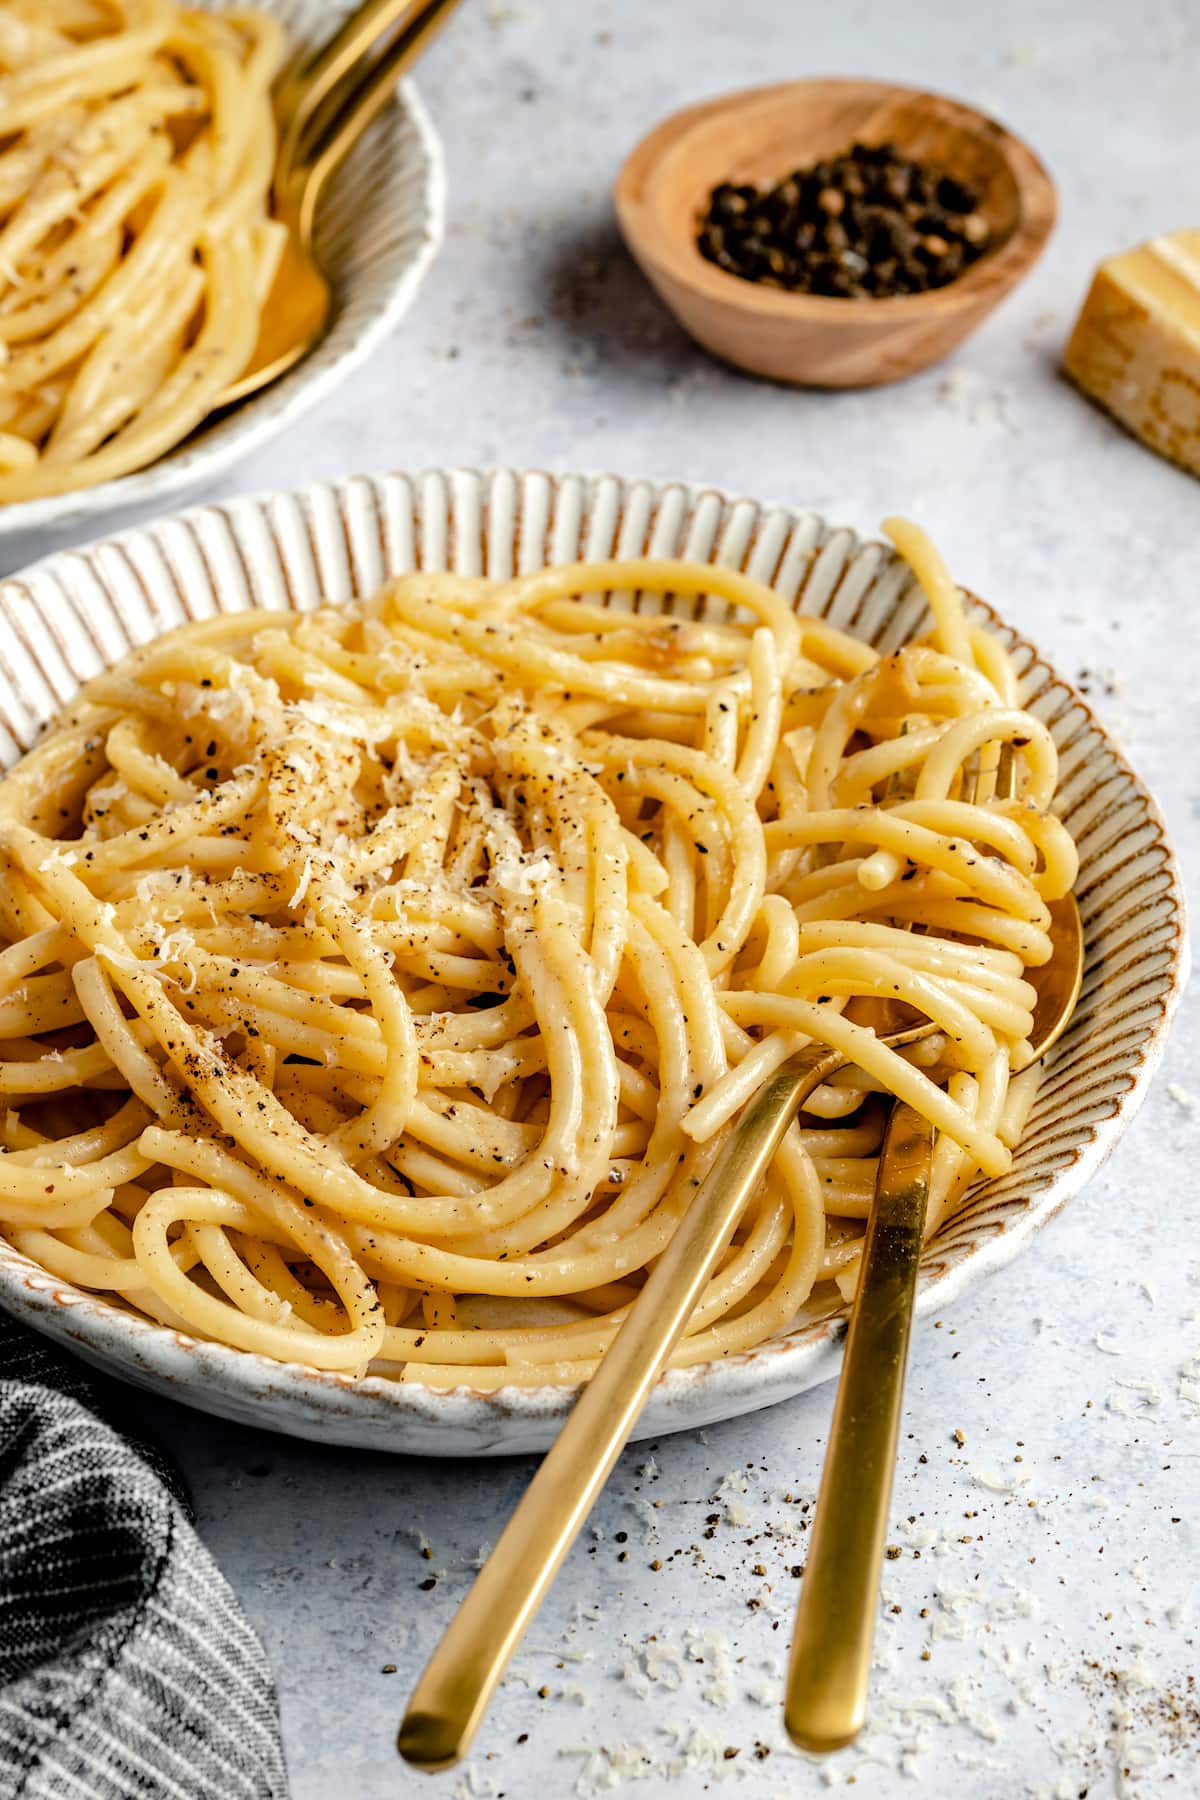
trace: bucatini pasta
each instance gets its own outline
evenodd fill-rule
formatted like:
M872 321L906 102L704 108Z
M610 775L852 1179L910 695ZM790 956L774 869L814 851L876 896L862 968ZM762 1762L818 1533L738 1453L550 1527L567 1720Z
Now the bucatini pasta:
M152 0L8 0L0 9L0 502L22 501L91 485L140 469L179 442L206 416L249 361L284 239L284 228L267 216L276 145L270 88L284 51L279 21L249 8L214 14Z
M925 638L883 658L741 574L705 565L650 560L561 567L503 582L414 573L343 609L220 616L168 634L104 673L0 785L0 1224L15 1245L60 1276L176 1328L280 1359L443 1385L572 1382L591 1371L749 1095L792 1050L813 1039L847 1051L854 1064L816 1093L752 1203L673 1360L685 1364L738 1352L787 1327L820 1282L852 1288L889 1095L902 1095L936 1124L931 1231L978 1175L1004 1171L1030 1099L1028 968L1049 958L1047 902L1071 888L1076 850L1053 812L1056 752L1044 724L1018 707L1014 674L994 637L965 619L957 591L921 533L897 521L889 529L923 584L933 619ZM880 1043L876 1028L922 1017L938 1031L903 1054ZM1016 792L1000 799L992 773L1006 745ZM641 592L642 610L600 602Z

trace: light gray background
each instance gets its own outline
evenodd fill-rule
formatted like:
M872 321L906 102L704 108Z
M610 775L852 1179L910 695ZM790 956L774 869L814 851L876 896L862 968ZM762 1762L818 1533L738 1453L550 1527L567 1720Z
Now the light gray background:
M692 478L812 506L867 530L889 511L910 512L933 530L961 578L996 604L1071 676L1091 670L1096 703L1162 801L1191 882L1199 865L1200 485L1135 445L1060 380L1055 365L1095 260L1108 251L1200 217L1200 11L1193 0L839 1L503 5L467 0L420 74L449 155L450 209L446 247L408 321L379 355L301 428L241 466L221 491L261 489L359 469L493 461ZM294 1444L154 1404L151 1418L178 1453L195 1492L201 1529L266 1640L278 1677L295 1800L594 1793L695 1796L723 1785L758 1800L852 1785L874 1800L910 1795L1168 1800L1200 1792L1200 1697L1195 1689L1200 1490L1200 1104L1200 1039L1194 1006L1181 1020L1146 1108L1101 1176L1021 1260L917 1337L895 1507L900 1558L887 1564L874 1729L858 1748L819 1768L787 1750L777 1707L806 1516L819 1471L831 1390L625 1458L490 1715L468 1768L427 1783L396 1763L391 1739L412 1679L530 1473L530 1462L425 1465ZM1062 223L1035 274L949 363L894 389L837 396L776 390L723 370L688 345L623 255L610 218L609 187L626 150L665 111L728 87L820 72L873 74L938 87L990 109L1038 146L1059 183ZM44 537L5 550L9 568L56 544Z

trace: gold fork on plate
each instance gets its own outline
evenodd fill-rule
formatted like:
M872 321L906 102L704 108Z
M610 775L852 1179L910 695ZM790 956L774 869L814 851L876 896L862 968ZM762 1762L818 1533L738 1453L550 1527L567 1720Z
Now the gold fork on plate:
M844 1747L856 1737L866 1720L872 1650L930 1181L933 1141L932 1126L909 1106L898 1102L891 1114L881 1154L800 1595L786 1686L784 1713L788 1735L802 1748L819 1755ZM1050 905L1052 957L1042 970L1028 972L1037 992L1030 1042L1033 1062L1043 1057L1065 1029L1077 1001L1083 974L1082 926L1071 895ZM1015 788L1014 758L1007 744L995 755L983 754L973 787L974 800L1012 798Z
M218 408L241 400L278 379L305 356L323 334L332 304L332 289L314 251L314 236L318 203L328 181L393 94L402 75L446 21L458 0L368 0L351 14L325 46L280 78L274 96L279 139L272 193L272 216L286 227L287 234L276 273L261 314L258 339L247 366L217 399Z
M810 1045L784 1062L747 1106L537 1472L417 1682L396 1743L405 1760L430 1772L449 1767L465 1754L501 1676L633 1430L642 1409L791 1123L814 1090L851 1061L821 1045ZM871 1642L928 1188L932 1135L926 1122L908 1106L896 1106L886 1133L818 1509L805 1592L816 1568L807 1618L814 1620L836 1590L840 1650L837 1680L823 1682L809 1655L807 1629L789 1675L788 1728L800 1743L829 1749L847 1720L864 1715ZM1041 1052L1057 1039L1075 1004L1083 967L1078 911L1061 906L1052 967L1061 959L1071 972L1055 979ZM882 1037L892 1047L911 1045L935 1033L929 1023ZM848 1491L855 1502L840 1519L836 1509ZM856 1490L854 1469L866 1471ZM814 1723L819 1695L823 1722Z

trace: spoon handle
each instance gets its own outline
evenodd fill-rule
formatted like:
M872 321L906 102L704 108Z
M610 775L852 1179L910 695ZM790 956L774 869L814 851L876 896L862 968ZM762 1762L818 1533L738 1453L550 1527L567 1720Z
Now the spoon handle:
M851 1742L865 1722L871 1657L917 1279L930 1180L933 1129L913 1108L898 1102L889 1119L881 1159L801 1590L785 1698L785 1726L796 1745L815 1754L833 1751Z
M845 1059L821 1046L809 1046L782 1065L743 1114L716 1163L697 1190L673 1236L457 1612L413 1691L397 1743L402 1757L429 1770L447 1767L464 1754L501 1676L627 1440L654 1384L728 1243L745 1204L757 1188L799 1107L816 1086L843 1065Z

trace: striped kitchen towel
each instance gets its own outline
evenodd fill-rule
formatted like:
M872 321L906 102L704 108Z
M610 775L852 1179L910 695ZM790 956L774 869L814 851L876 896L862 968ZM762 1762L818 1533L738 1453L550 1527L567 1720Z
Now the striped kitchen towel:
M287 1789L272 1679L261 1645L188 1519L181 1492L151 1450L115 1429L101 1414L99 1397L76 1364L0 1314L0 1800L284 1800Z

